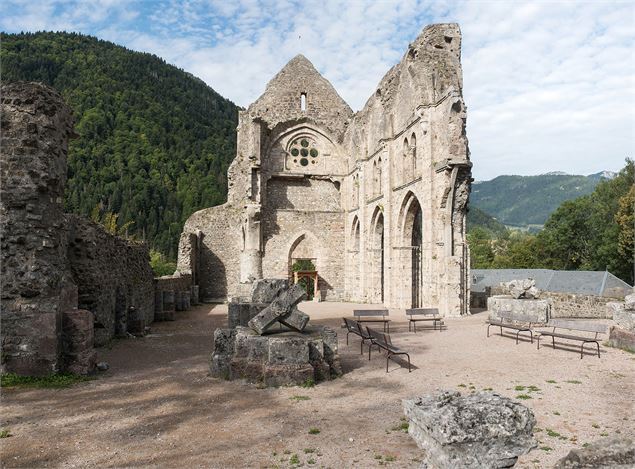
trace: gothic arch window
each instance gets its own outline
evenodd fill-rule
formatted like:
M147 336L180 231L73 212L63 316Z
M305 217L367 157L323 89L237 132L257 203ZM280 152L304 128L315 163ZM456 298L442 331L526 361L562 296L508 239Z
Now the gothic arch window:
M382 161L381 157L378 159L377 170L376 192L376 195L380 195L382 192Z
M402 183L410 182L411 178L411 167L409 159L410 152L410 148L409 143L407 138L405 138L403 144L403 152L402 156L403 166Z
M411 161L412 169L413 179L417 177L417 149L416 136L414 132L413 132L411 136L410 144L411 150L411 155L412 163Z

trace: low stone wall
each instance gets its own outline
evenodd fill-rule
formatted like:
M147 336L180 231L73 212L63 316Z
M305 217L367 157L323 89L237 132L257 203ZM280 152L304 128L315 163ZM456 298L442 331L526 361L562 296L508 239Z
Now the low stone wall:
M94 315L97 325L95 332L95 346L103 345L115 336L130 333L143 333L144 329L154 320L154 296L153 273L149 263L149 253L147 245L126 240L110 234L99 225L76 215L66 215L66 222L69 232L68 257L74 281L78 288L78 308L91 311Z
M490 319L499 319L499 312L510 312L525 316L531 317L534 324L545 324L550 319L552 307L549 301L544 299L516 299L505 295L489 297L487 303Z
M552 306L551 313L553 318L568 318L591 319L612 319L612 311L607 306L608 303L616 301L614 298L603 297L592 295L586 295L550 292L542 292L540 297L546 299L550 300Z
M198 286L193 285L193 276L189 273L182 273L178 271L172 275L159 277L154 279L155 301L155 321L170 321L176 319L175 312L188 310L193 305L199 304L199 291Z

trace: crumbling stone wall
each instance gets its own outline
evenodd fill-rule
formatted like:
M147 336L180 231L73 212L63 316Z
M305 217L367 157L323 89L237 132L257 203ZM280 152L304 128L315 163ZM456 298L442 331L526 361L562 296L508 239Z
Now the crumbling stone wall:
M41 375L60 370L62 313L76 305L77 291L69 272L66 255L67 237L62 209L62 200L66 175L67 140L73 135L73 121L71 112L58 93L42 85L30 83L16 83L1 86L1 163L0 214L2 221L2 272L2 360L4 369L22 374Z
M123 239L106 232L100 225L76 215L67 214L65 218L68 231L68 259L73 277L78 289L78 307L93 312L97 326L95 333L95 346L103 345L115 336L127 333L143 333L144 327L154 321L154 288L153 273L149 263L149 253L147 245Z
M195 213L185 225L182 245L191 233L202 233L197 280L204 298L241 297L255 279L266 277L289 278L295 249L315 255L322 299L380 302L392 307L435 306L447 317L469 313L469 253L465 237L465 220L471 181L471 166L466 135L466 108L462 97L461 34L457 24L439 24L427 27L409 47L401 62L390 69L362 110L355 114L304 56L294 57L268 84L264 94L239 116L237 154L228 172L229 190L227 205ZM191 271L192 260L179 256L178 271Z
M66 370L83 373L90 372L94 366L93 342L99 346L117 333L142 329L153 320L153 274L149 264L149 254L146 246L121 239L106 232L102 227L75 215L65 215L62 208L66 171L67 141L73 134L73 121L70 110L59 94L47 86L36 83L13 83L2 86L1 116L2 130L0 209L2 228L1 248L2 252L2 370L28 375L42 375ZM95 320L99 328L93 331Z

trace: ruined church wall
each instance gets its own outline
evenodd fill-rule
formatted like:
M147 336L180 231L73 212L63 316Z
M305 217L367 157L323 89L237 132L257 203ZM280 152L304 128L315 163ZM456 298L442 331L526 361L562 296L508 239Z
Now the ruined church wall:
M98 224L79 216L67 214L65 219L68 230L68 259L73 278L78 288L78 307L92 312L98 325L95 331L95 346L101 346L117 335L130 331L143 332L143 327L154 321L154 276L150 265L149 251L147 245L123 239L109 233ZM134 306L134 312L129 309Z
M67 140L72 134L73 121L70 110L58 93L43 85L32 83L12 83L1 87L1 120L2 130L0 160L1 175L0 202L2 265L1 269L2 311L2 368L7 371L31 375L44 375L60 370L62 313L74 306L77 294L68 270L66 255L67 236L64 224L62 200L66 175Z
M188 219L184 227L184 233L199 233L200 239L198 256L199 262L198 275L199 295L201 300L206 301L216 300L225 301L230 297L239 294L240 264L240 245L242 241L241 224L241 209L228 204L197 211ZM177 270L181 272L188 272L192 269L187 257L179 257Z
M382 212L384 224L384 303L394 307L411 307L411 257L410 242L404 234L408 227L403 214L405 202L414 195L420 204L422 212L422 245L421 268L422 284L419 288L422 306L438 306L443 314L455 316L466 313L468 257L464 221L470 179L467 140L465 133L465 107L461 93L462 77L460 62L460 32L456 24L428 26L410 47L401 62L388 72L362 110L354 115L342 144L351 158L349 165L353 170L342 184L344 205L348 212L346 229L348 246L352 246L352 229L356 214L360 224L360 250L350 249L346 256L346 272L353 272L353 279L347 282L347 295L354 300L377 301L380 280L378 246L373 241L373 229L377 209Z

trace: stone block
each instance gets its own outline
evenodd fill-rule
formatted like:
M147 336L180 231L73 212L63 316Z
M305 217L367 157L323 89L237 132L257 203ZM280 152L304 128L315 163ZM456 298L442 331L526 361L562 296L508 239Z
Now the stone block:
M499 313L503 311L508 311L532 318L534 323L539 324L544 324L551 318L551 305L548 300L540 299L517 299L506 296L495 296L488 298L487 302L490 319L494 319L499 318Z
M626 330L618 326L611 326L609 333L609 346L618 348L635 352L635 331Z
M263 379L266 386L277 386L300 385L310 380L315 380L314 369L309 363L303 365L299 364L295 365L281 364L271 364L265 365Z
M294 337L284 336L282 337L270 337L268 341L268 358L267 363L272 365L285 364L283 365L294 364L309 364L309 352L308 341L302 337Z
M254 361L263 362L267 360L269 348L267 338L256 334L254 331L248 328L240 326L236 328L236 332L234 340L234 357L247 359Z
M230 365L234 347L235 330L218 328L214 332L214 348L210 364L211 376L224 379L230 379Z
M635 311L633 311L622 308L613 310L613 319L619 327L628 331L635 331Z
M163 292L162 290L163 306L163 312L167 312L174 311L175 309L175 294L174 290L164 290Z
M64 371L80 374L88 374L94 371L96 364L96 355L94 349L94 316L90 311L84 310L73 310L62 313L62 343L63 363Z
M254 281L251 291L251 303L263 303L267 304L270 303L289 287L289 283L287 279L260 279Z
M563 458L559 460L553 469L625 469L635 467L635 445L633 439L626 437L611 437L592 443L584 448L577 448L573 449Z
M635 311L635 293L633 293L625 296L625 309L629 311Z
M426 463L435 468L457 468L472 469L513 467L519 456L527 453L536 445L532 433L536 420L531 410L516 401L491 392L479 392L463 396L457 391L440 391L429 395L403 401L404 410L409 422L409 432L419 447L426 452Z
M306 298L306 293L302 287L298 285L294 286L283 292L268 306L256 316L249 321L248 325L253 329L260 334L264 333L269 327L277 322L281 316L287 315L296 304Z
M253 383L262 381L264 373L264 363L261 361L255 361L245 358L233 357L230 362L229 379L232 380L243 379Z
M190 288L190 301L191 305L196 305L200 304L199 301L199 286L197 285L192 285Z
M286 315L279 318L279 322L280 322L286 326L299 332L302 332L306 326L310 318L308 315L302 312L295 307L291 309L290 313Z

